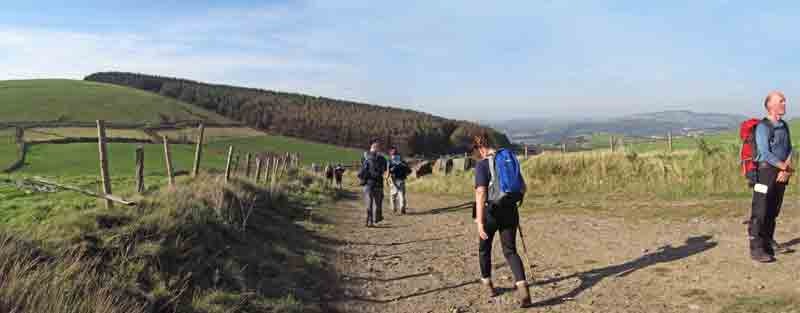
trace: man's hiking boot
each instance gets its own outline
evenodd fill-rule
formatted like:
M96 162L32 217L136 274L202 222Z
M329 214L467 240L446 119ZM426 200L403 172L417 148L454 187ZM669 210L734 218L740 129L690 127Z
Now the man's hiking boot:
M520 308L529 308L532 304L531 297L529 287L526 281L521 281L514 284L516 285Z
M480 279L482 285L485 287L482 287L486 290L489 297L495 297L499 294L497 294L497 290L495 289L491 279L482 278L481 281Z
M752 252L751 255L752 260L762 263L771 263L776 261L775 257L764 252Z
M783 254L790 253L793 251L792 250L774 240L770 240L770 245L773 251L778 254Z

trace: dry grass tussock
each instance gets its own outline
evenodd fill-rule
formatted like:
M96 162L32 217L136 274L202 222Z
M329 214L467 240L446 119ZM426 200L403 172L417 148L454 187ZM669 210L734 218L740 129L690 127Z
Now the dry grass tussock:
M522 164L522 170L532 194L548 196L562 195L599 196L603 197L611 195L642 196L675 199L715 196L719 197L742 196L750 195L746 182L740 174L738 152L731 148L704 148L692 153L671 154L650 154L646 155L600 152L591 152L564 154L548 154L531 158ZM428 176L411 183L412 188L420 191L465 194L472 192L474 176L471 171L448 176Z
M36 229L26 232L0 233L0 312L126 312L321 312L320 295L327 273L320 247L300 224L295 222L303 217L302 207L334 192L316 178L298 171L294 171L273 188L238 179L226 183L219 177L209 176L187 179L174 188L166 187L145 197L136 209L88 210L77 217L54 219L46 225L32 225L32 228L47 228L53 232ZM23 235L33 237L29 243L20 239ZM47 237L54 233L64 235L58 238Z

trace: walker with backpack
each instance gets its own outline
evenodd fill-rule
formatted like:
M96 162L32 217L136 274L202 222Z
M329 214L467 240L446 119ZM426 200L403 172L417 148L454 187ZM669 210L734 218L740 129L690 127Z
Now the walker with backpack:
M758 149L755 138L756 129L758 125L762 124L768 127L769 131L769 141L772 141L774 134L774 125L766 118L761 119L751 118L741 123L740 130L740 138L742 142L740 152L741 173L748 181L749 186L752 187L757 183L758 175L758 165L755 159L758 153ZM786 129L787 133L790 132L788 126Z

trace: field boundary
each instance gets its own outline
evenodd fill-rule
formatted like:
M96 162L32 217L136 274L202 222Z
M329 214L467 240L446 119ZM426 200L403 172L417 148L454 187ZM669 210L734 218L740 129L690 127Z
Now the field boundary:
M2 170L2 173L10 173L19 169L24 166L27 153L29 145L25 141L18 144L19 149L18 152L18 159L6 168Z

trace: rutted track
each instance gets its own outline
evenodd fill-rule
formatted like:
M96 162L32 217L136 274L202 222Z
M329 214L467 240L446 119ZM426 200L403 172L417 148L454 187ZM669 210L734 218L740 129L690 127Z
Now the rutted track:
M527 268L536 307L518 312L719 312L743 296L800 296L797 286L800 254L781 255L777 264L754 264L748 256L744 227L739 218L710 219L639 220L595 214L574 213L570 214L534 213L523 211L523 226L529 251L528 257L536 266ZM463 205L469 198L445 197L411 193L411 214L395 217L388 208L383 210L387 220L377 228L365 228L362 201L353 193L351 199L337 203L328 216L335 226L322 234L335 252L332 256L342 293L334 296L335 306L341 312L515 312L511 275L496 241L494 250L495 280L502 293L498 298L490 299L483 294L478 283L477 241L469 206ZM800 222L795 212L781 218L777 237L800 248ZM785 211L795 211L797 206L791 205ZM529 200L531 206L542 205Z

